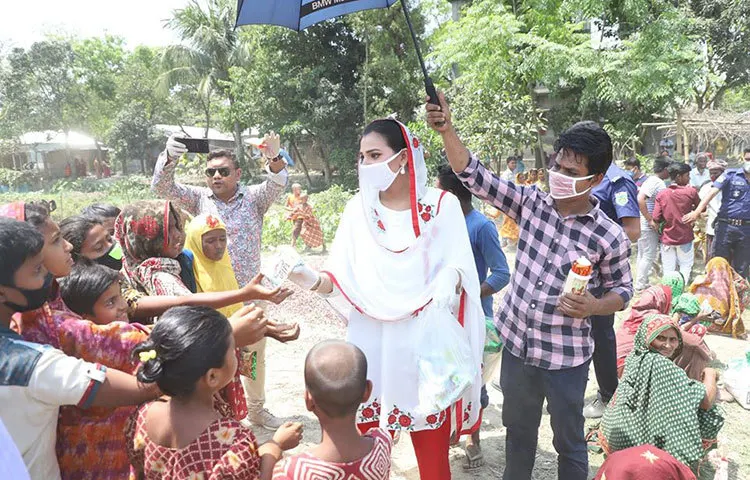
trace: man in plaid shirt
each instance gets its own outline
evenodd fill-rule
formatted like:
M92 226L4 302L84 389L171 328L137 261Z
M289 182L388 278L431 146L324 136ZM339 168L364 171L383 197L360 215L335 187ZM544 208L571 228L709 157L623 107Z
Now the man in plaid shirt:
M507 427L505 480L530 480L534 464L543 403L546 398L554 436L553 443L558 454L558 479L563 480L585 480L589 472L582 411L590 361L594 348L589 317L614 313L623 309L632 297L632 280L629 263L630 243L621 227L603 213L590 189L600 183L612 160L612 143L606 132L593 122L580 122L561 134L555 145L556 159L549 172L550 194L544 193L534 187L518 186L502 179L485 168L465 147L453 127L448 104L440 93L441 108L427 103L427 121L442 137L451 167L474 195L496 207L516 222L520 230L515 272L509 289L495 317L495 324L505 344L500 380L504 395L503 424ZM588 291L581 295L563 294L565 281L573 263L580 257L586 257L594 267L588 289L602 292L598 299Z

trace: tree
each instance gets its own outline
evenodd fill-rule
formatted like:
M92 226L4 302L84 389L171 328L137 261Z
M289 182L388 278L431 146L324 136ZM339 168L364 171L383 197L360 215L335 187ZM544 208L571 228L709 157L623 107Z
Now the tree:
M141 173L146 174L146 167L145 160L152 149L157 148L163 144L163 138L155 132L152 119L148 117L147 111L142 103L133 102L119 112L109 133L109 141L121 163L123 175L127 173L127 161L133 159L139 159L141 166Z
M351 15L339 21L344 21L351 26L352 32L363 44L365 51L364 61L358 68L357 90L363 102L363 119L364 123L393 114L405 124L414 120L417 107L423 105L423 78L414 46L401 8L395 6L389 9L381 9L366 11ZM421 6L414 6L409 13L418 39L424 36L425 21Z
M244 148L241 137L243 126L235 114L236 110L233 106L236 100L231 90L230 79L230 69L248 64L251 58L250 51L240 37L234 27L236 12L235 8L236 2L229 0L210 0L200 3L195 0L191 0L187 7L174 12L173 18L167 22L167 26L175 31L186 44L169 46L164 52L163 61L165 71L164 80L169 87L188 87L201 100L206 118L206 130L210 125L213 98L215 94L228 102L233 116L231 120L235 141L238 160L244 165Z
M126 54L122 38L109 35L102 37L94 37L81 40L74 39L70 40L73 53L73 73L78 93L71 98L72 104L68 106L75 111L76 123L78 127L88 132L95 138L99 157L103 160L103 153L98 146L107 136L119 111L123 107L117 94L118 79L122 74Z
M257 125L263 130L272 129L292 136L292 140L299 140L303 136L311 141L324 163L324 173L327 184L331 182L334 167L342 174L353 171L356 165L356 144L363 115L362 103L357 91L357 72L364 59L364 46L345 22L333 21L315 25L301 32L295 32L275 27L255 27L244 32L248 44L254 53L254 69L232 68L230 85L237 113L246 125Z
M750 22L750 2L733 0L689 0L689 6L695 18L695 26L701 42L705 49L705 67L699 71L701 80L695 87L695 102L699 110L716 107L727 90L750 84L750 31L747 26Z

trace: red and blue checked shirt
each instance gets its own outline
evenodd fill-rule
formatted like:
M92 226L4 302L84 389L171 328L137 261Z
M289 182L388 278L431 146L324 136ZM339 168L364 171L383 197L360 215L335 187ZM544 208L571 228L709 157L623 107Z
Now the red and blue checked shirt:
M592 197L593 208L586 214L563 217L559 214L551 197L534 187L522 186L503 180L485 168L477 159L472 157L466 169L458 175L473 194L496 207L516 222L520 228L515 272L512 276L510 289L503 299L495 318L495 323L508 351L529 365L549 370L556 370L578 366L590 359L594 349L590 320L564 316L556 307L573 262L583 256L591 261L594 270L588 289L605 293L614 292L620 295L626 305L632 297L632 279L629 261L630 243L621 227L606 216L599 207L598 200Z

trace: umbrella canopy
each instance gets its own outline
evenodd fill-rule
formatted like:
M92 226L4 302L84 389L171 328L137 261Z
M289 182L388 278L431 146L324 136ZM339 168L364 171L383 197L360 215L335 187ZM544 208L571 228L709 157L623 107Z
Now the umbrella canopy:
M299 31L319 22L339 16L363 10L381 8L388 8L398 0L238 0L236 26L252 24L266 24L282 26ZM419 46L419 42L415 34L405 0L400 1L407 25L413 40L417 56L424 76L425 90L429 98L429 102L439 106L436 90L432 81L428 74Z
M367 9L388 8L398 0L238 0L237 17L236 25L259 24L265 24L282 26L298 31L302 30L312 25L332 18Z

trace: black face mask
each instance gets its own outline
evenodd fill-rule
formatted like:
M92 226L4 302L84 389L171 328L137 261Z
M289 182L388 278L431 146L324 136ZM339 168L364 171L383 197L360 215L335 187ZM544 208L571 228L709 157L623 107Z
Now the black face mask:
M109 250L103 255L94 261L99 264L111 269L118 271L120 271L122 267L122 258L117 259L110 255L116 247L117 245L114 241Z
M21 292L25 298L27 303L24 307L11 302L5 302L5 304L16 312L25 312L35 310L41 307L49 298L51 291L53 278L52 274L48 273L45 279L44 285L41 288L33 290L24 289L13 286L12 287Z

